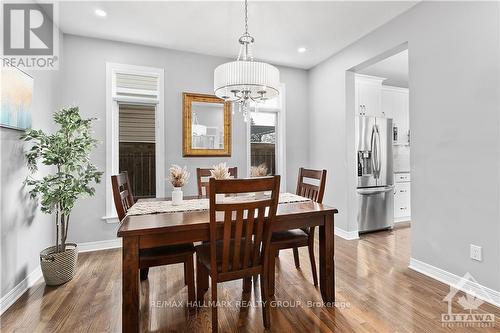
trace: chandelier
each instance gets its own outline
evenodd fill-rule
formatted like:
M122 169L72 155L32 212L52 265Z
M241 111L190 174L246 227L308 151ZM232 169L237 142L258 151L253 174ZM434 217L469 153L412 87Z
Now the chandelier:
M214 92L216 96L226 101L239 104L239 110L243 115L246 122L248 119L248 110L251 103L263 102L277 96L279 92L278 88L280 83L279 74L279 70L275 67L264 62L254 61L252 53L252 46L254 39L248 32L248 7L247 0L244 1L245 24L245 33L239 38L240 48L237 60L219 65L214 71Z

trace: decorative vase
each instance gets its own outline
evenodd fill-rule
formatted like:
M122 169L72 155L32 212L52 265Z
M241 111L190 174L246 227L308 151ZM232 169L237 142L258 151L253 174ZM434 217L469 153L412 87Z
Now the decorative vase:
M44 279L47 285L56 286L67 282L72 279L76 271L78 255L77 244L71 243L66 243L66 249L64 252L56 253L56 247L54 246L46 248L40 252L40 263Z
M183 200L183 192L181 187L174 187L174 189L172 192L172 205L178 205L182 204Z

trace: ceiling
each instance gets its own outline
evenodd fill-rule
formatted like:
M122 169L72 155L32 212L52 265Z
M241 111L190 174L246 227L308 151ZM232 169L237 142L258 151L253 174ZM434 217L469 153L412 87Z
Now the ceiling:
M393 86L408 88L408 49L385 59L366 68L357 72L368 75L383 77L388 79L383 81L383 84Z
M243 31L243 1L211 1L161 2L131 1L125 2L88 1L84 2L60 2L60 27L65 33L162 47L199 53L233 58L237 56L239 45L236 41ZM398 1L337 2L327 1L314 2L308 1L283 2L279 1L250 1L248 6L249 12L249 32L255 37L254 58L276 64L308 69L415 5L418 2ZM95 13L96 8L107 12L107 17L98 17ZM302 54L296 50L304 46L307 50Z

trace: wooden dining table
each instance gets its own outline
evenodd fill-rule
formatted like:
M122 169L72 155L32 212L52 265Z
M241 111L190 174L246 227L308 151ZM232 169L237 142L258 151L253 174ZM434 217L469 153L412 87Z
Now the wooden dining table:
M140 313L139 304L139 251L145 249L177 244L204 241L209 241L209 210L205 211L195 211L139 215L128 215L122 221L117 233L118 237L123 238L122 257L122 332L139 332ZM272 227L272 231L284 231L292 229L319 226L319 253L320 289L323 301L325 306L334 306L335 297L334 270L334 215L338 212L335 208L310 201L279 204L276 217ZM159 198L154 200L168 200ZM269 292L274 295L274 290Z

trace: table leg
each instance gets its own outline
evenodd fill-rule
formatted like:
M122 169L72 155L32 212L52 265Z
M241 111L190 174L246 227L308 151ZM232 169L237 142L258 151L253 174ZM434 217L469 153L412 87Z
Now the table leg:
M335 300L335 288L334 265L334 218L332 213L324 216L324 225L320 226L319 231L320 254L319 258L320 268L320 286L323 302L333 303Z
M138 237L123 237L122 260L122 332L139 332L139 261L139 256Z

